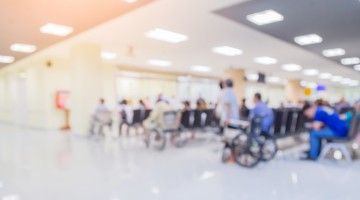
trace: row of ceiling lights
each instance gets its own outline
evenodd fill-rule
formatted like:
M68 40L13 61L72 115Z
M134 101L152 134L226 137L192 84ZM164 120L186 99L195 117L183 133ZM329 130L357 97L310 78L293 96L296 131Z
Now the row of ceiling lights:
M251 14L246 17L248 21L260 26L272 23L279 22L284 20L284 16L277 12L273 10L266 10L258 13ZM329 79L334 82L339 82L342 84L352 86L358 86L360 81L342 77L340 76L334 76L329 73L321 73L316 69L304 69L303 72L304 75L311 76L319 75L319 79ZM303 46L308 45L321 43L324 39L322 37L316 34L312 33L313 34L302 35L294 37L294 41L298 44ZM326 57L333 57L342 56L346 53L344 49L340 48L335 48L331 49L322 50L322 54ZM345 58L341 59L341 64L346 65L355 65L353 67L356 71L360 71L360 58L356 57ZM287 64L282 66L283 70L296 72L301 70L303 68L299 65L295 64ZM315 85L313 84L302 84L305 85Z
M282 65L282 70L290 72L297 72L302 70L302 73L307 76L319 76L319 78L324 80L326 79L330 80L334 82L339 82L345 85L351 86L355 86L359 85L359 81L341 77L342 76L334 76L329 73L320 73L319 70L311 68L303 69L300 65L291 63ZM156 28L145 33L145 36L149 38L166 42L171 43L179 43L188 40L188 38L186 35L159 28ZM211 50L215 53L227 56L238 56L244 53L242 50L234 47L226 46L219 46L214 48ZM277 59L271 57L265 56L262 56L254 58L254 62L259 64L266 65L273 65L278 63ZM147 61L148 64L153 66L168 67L172 65L172 61L157 59L151 59ZM190 66L190 70L197 72L208 72L212 71L211 67L207 66L199 65ZM114 59L118 56L116 53L108 52L103 52L101 56L105 59ZM268 78L268 82L281 82L281 78L273 76Z
M70 34L74 31L73 27L58 24L52 23L48 23L40 27L40 32L46 34L62 37L68 36ZM37 49L36 45L20 43L15 43L10 46L10 50L16 52L25 53L29 54L35 52ZM0 55L0 63L9 64L14 62L15 61L15 57L7 55ZM138 1L139 0L123 0L124 2L129 3L134 3ZM107 57L111 56L112 55L107 55Z

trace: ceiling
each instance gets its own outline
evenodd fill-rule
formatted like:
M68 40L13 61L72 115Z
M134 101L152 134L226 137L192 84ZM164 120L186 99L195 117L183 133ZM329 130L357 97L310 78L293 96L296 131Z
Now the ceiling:
M220 9L216 13L235 21L295 45L297 45L294 41L294 37L314 33L319 34L323 39L322 43L310 45L300 47L322 56L322 50L329 49L340 48L345 49L346 53L344 56L340 56L328 58L340 64L341 58L348 57L360 57L360 0L322 0L324 1L314 0L253 0L251 1L243 2L229 7ZM284 16L284 21L266 25L258 26L250 22L246 18L247 15L270 9L274 10ZM351 68L353 66L345 66Z
M339 75L353 79L360 80L360 75L352 70L312 52L305 49L252 28L246 25L233 21L214 13L214 11L233 6L246 1L242 0L157 0L130 13L115 18L50 47L38 54L49 56L68 56L70 47L78 43L87 42L100 45L104 51L114 52L118 54L117 58L107 62L119 65L123 65L154 69L164 71L174 71L184 73L189 73L192 65L204 65L212 67L212 71L201 74L220 76L225 69L232 68L244 68L248 73L255 72L260 72L288 79L301 79L330 85L335 83L328 81L320 80L316 77L308 77L299 72L286 72L281 69L281 64L296 63L301 65L305 68L315 67L321 71ZM177 44L173 44L147 38L144 33L155 28L161 28L186 35L189 40ZM243 49L243 55L231 57L216 54L212 52L212 48L225 45ZM268 56L278 59L278 64L265 66L255 63L253 59L259 56ZM148 59L159 59L172 61L173 65L169 67L154 67L147 64ZM130 48L132 53L128 52Z
M132 5L122 0L50 0L1 0L0 24L1 29L0 40L0 55L12 56L19 60L29 55L27 54L14 52L9 49L12 43L22 43L36 45L38 50L40 50L68 38L115 17L122 15L136 8L138 8L152 1L153 0L140 0ZM49 22L73 27L75 32L64 38L51 35L47 35L40 33L39 28ZM6 64L0 64L0 68Z

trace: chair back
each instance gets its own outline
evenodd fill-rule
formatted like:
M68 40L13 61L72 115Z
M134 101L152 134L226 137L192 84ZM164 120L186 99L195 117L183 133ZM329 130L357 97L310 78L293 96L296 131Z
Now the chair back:
M348 138L351 139L355 138L356 136L360 134L360 112L356 113L353 116L351 124L348 135Z
M95 117L97 121L101 124L107 124L111 122L112 120L112 115L110 111L104 111L96 113L96 116Z
M178 112L176 111L166 111L168 112L164 112L162 122L162 130L165 131L169 131L178 130L180 121Z

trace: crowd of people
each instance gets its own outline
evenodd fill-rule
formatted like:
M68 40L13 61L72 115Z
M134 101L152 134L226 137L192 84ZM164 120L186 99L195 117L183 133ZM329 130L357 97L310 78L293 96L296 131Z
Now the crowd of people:
M221 80L219 84L220 90L217 101L214 105L207 103L205 99L199 98L196 102L195 108L193 108L190 101L182 101L182 111L188 111L193 109L200 110L204 110L210 107L214 109L215 116L219 119L219 130L218 134L222 135L226 127L232 126L233 123L240 120L250 120L256 117L261 117L261 133L269 136L269 134L274 122L274 116L273 109L269 107L267 102L264 101L260 93L255 93L253 97L253 108L249 109L245 98L239 102L234 89L234 82L230 79ZM339 102L332 104L322 99L317 100L313 102L302 102L301 105L303 113L307 118L311 120L310 126L310 141L309 139L310 148L306 155L305 159L317 160L321 149L321 143L322 139L329 139L346 138L348 134L351 120L359 115L354 116L354 113L360 112L360 103L359 101L352 106L342 98ZM145 130L150 130L157 127L161 127L163 114L167 111L178 109L171 105L170 101L160 94L152 107L150 103L143 100L139 100L136 109L145 110L151 110L150 114L141 124ZM128 133L128 128L132 121L134 106L130 106L128 100L123 100L118 103L118 107L116 111L119 121L119 134L126 126ZM95 132L95 124L99 123L103 125L112 126L112 122L111 117L103 117L107 114L112 117L111 111L105 104L105 99L100 99L99 104L95 110L92 120L91 133ZM105 123L101 120L108 120Z

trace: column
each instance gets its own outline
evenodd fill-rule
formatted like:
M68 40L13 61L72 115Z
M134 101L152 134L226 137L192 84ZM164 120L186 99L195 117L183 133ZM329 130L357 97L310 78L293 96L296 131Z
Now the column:
M234 84L234 89L237 96L238 101L240 102L243 97L244 99L245 95L245 88L246 84L245 79L245 71L242 69L229 69L225 71L224 75L224 79L232 79Z
M79 44L72 47L71 51L70 60L70 73L71 77L70 96L70 124L72 128L72 132L76 134L87 134L89 129L91 116L95 108L98 103L99 98L103 98L103 80L102 71L101 50L99 46L92 44Z
M299 102L299 101L303 99L303 89L300 84L300 80L288 80L288 82L285 87L287 100L288 100L295 104Z

